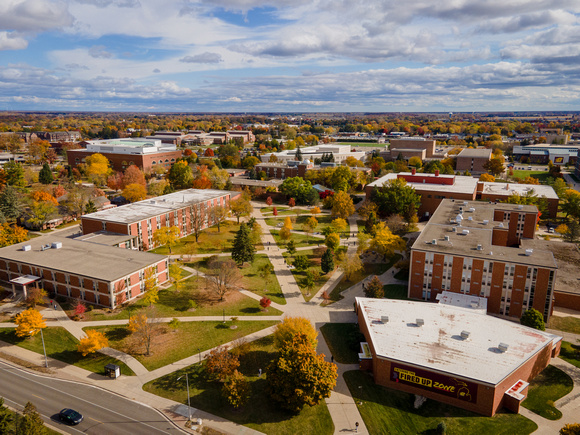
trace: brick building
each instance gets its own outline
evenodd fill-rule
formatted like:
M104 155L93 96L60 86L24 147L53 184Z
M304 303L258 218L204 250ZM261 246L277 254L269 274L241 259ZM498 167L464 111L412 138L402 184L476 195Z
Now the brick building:
M529 308L534 307L548 320L553 307L555 276L558 268L553 253L545 248L546 241L534 240L538 211L536 207L510 204L500 204L444 199L441 204L411 248L408 294L410 298L434 301L441 292L448 291L487 298L487 312L518 318Z
M391 158L394 159L398 156L399 152L409 155L409 150L416 150L420 152L424 149L424 158L431 158L435 154L436 144L436 139L431 139L415 137L396 138L389 139L390 144Z
M178 150L174 144L165 144L159 139L113 139L111 140L102 140L86 141L82 143L86 148L67 151L68 164L73 168L84 162L88 156L99 153L107 157L111 164L111 168L116 171L123 172L131 165L135 165L144 172L149 173L155 172L158 167L167 170L182 156L182 151Z
M284 179L292 177L305 177L306 171L314 168L314 164L307 160L302 162L294 161L289 161L285 163L263 163L257 164L254 168L257 173L264 171L268 178L279 179Z
M559 353L561 344L560 337L481 313L470 308L441 304L365 298L356 298L357 315L360 328L367 341L361 344L360 367L371 371L376 384L424 397L491 417L503 408L518 413L521 402L526 398L529 384Z
M201 230L215 224L211 211L215 206L229 207L229 201L238 197L242 193L236 192L206 189L189 189L138 202L111 209L93 213L82 216L82 230L84 235L100 231L108 231L114 233L136 236L136 246L141 250L148 250L154 248L153 234L156 230L165 227L175 226L180 229L180 238L193 233L195 220L201 221Z
M482 182L473 177L441 174L437 171L433 174L429 173L418 173L413 169L411 173L391 173L365 186L366 197L370 199L373 190L382 186L390 180L400 178L405 179L410 186L421 196L421 205L417 213L420 218L431 216L438 207L443 199L478 200L499 202L504 201L511 195L525 195L531 193L545 200L547 208L547 216L554 219L557 215L559 199L553 188L547 185L535 185L508 183Z
M468 171L473 174L481 174L487 172L484 167L485 164L491 160L492 150L490 149L483 149L465 148L457 155L456 168L457 171Z
M154 272L158 283L163 283L168 280L168 257L129 249L123 249L94 241L87 241L48 235L0 249L0 281L2 285L16 293L27 290L22 285L44 288L49 294L55 294L84 301L91 304L113 308L122 303L135 298L144 292L146 276Z

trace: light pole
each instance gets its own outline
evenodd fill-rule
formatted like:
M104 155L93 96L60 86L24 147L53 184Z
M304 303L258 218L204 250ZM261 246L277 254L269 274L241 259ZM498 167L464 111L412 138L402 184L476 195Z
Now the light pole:
M41 327L40 331L41 333L42 345L43 343L43 348L45 359L45 365L47 369L48 367L48 363L47 356L46 352L44 339L43 334L43 330Z
M199 357L199 362L201 365L201 351L199 347L197 350Z
M191 420L191 415L190 400L190 396L188 378L188 374L187 372L185 376L186 378L187 393L188 399L188 422L192 421ZM176 380L178 381L182 378L184 377L182 376L181 376Z

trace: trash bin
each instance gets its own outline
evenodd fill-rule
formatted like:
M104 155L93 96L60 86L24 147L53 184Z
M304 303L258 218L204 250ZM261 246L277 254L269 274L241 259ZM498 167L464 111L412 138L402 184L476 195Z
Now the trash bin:
M118 365L112 364L107 364L105 367L105 375L112 378L117 379L120 375L120 368Z

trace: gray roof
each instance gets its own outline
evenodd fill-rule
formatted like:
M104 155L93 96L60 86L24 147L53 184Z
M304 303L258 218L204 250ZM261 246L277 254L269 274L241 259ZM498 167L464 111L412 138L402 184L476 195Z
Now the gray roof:
M471 158L484 158L489 159L491 158L492 150L490 149L476 148L478 149L472 148L465 148L458 154L458 158L462 157Z
M85 215L82 218L129 224L184 208L189 204L195 204L228 195L233 193L229 191L206 189L188 189L150 199L141 201L111 209L97 212Z
M75 240L87 242L100 244L108 246L114 246L124 242L132 240L138 237L132 235L115 233L107 231L100 231L79 236L75 238Z
M163 260L166 256L133 250L124 249L62 237L49 235L29 240L29 241L5 247L0 249L0 259L16 261L37 267L55 270L105 281L114 281ZM48 249L41 251L42 246L49 245L55 242L63 243L60 249ZM30 245L31 249L27 251L23 250L24 245Z

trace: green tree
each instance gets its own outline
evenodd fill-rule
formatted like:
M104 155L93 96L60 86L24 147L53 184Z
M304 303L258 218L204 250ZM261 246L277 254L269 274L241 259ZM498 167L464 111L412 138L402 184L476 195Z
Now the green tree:
M311 200L311 191L313 190L312 185L309 180L305 180L301 177L289 177L283 181L283 182L279 187L279 191L286 195L289 198L294 198L298 204L309 204Z
M351 280L352 276L357 272L363 269L363 263L358 255L350 255L352 256L345 255L341 262L340 260L339 266L344 272L345 277L347 282Z
M8 220L14 220L20 216L22 212L22 203L21 196L18 191L14 187L9 185L4 188L0 194L0 213Z
M180 161L172 165L166 177L170 184L174 189L183 189L190 188L192 184L193 180L193 174L192 170L189 166L186 161Z
M520 323L525 326L544 331L545 329L545 324L543 316L539 311L533 308L530 308L523 313L520 319Z
M310 261L306 255L297 255L294 260L293 263L294 268L299 271L303 271L306 270L310 265Z
M36 408L31 402L27 402L24 408L23 413L23 417L18 421L16 433L18 434L35 435L43 435L47 433L47 429L44 425L44 423L41 416L38 412Z
M237 199L230 201L230 206L231 212L237 219L237 223L240 224L240 217L250 215L253 209L252 205L248 199L242 195Z
M355 208L352 199L349 194L343 191L341 191L332 196L332 204L331 215L339 218L346 219L355 212Z
M14 161L10 161L4 164L3 168L6 174L7 180L7 184L18 187L25 187L26 183L24 175L24 170L23 166L19 163Z
M222 388L222 395L230 405L237 409L245 405L249 400L251 391L249 383L245 378L237 369L232 374L224 384Z
M384 298L384 288L379 278L375 275L365 286L364 291L365 296L371 298Z
M293 257L296 252L296 249L295 244L293 240L289 240L286 247L288 253Z
M57 214L57 206L51 201L33 201L30 207L29 212L29 217L27 221L33 228L43 229L44 225L49 221L54 218Z
M305 232L308 237L312 234L318 225L318 223L317 219L314 216L308 217L302 226L303 231Z
M250 235L250 231L245 223L242 223L239 229L236 234L233 245L232 252L232 258L240 267L245 262L253 262L256 249L254 245L251 242Z
M487 172L496 177L502 174L505 170L503 160L501 159L496 158L492 158L487 162L483 165L483 167Z
M331 233L326 236L325 243L329 250L336 251L340 244L340 238L338 234L335 233Z
M334 254L333 250L327 248L321 258L321 267L322 271L326 274L334 270L335 265L334 262Z
M54 178L52 172L48 163L44 163L42 168L39 172L39 182L46 185L51 184L54 180Z
M407 222L411 221L411 217L415 216L422 200L413 187L409 186L405 180L401 179L390 180L381 187L373 190L371 196L371 201L377 203L379 214L383 216L389 216L394 214L398 214L404 217Z
M0 434L10 434L9 429L13 420L12 414L8 408L4 404L4 398L0 396Z
M295 156L295 160L297 161L301 161L303 160L303 156L301 151L300 146L297 146Z

